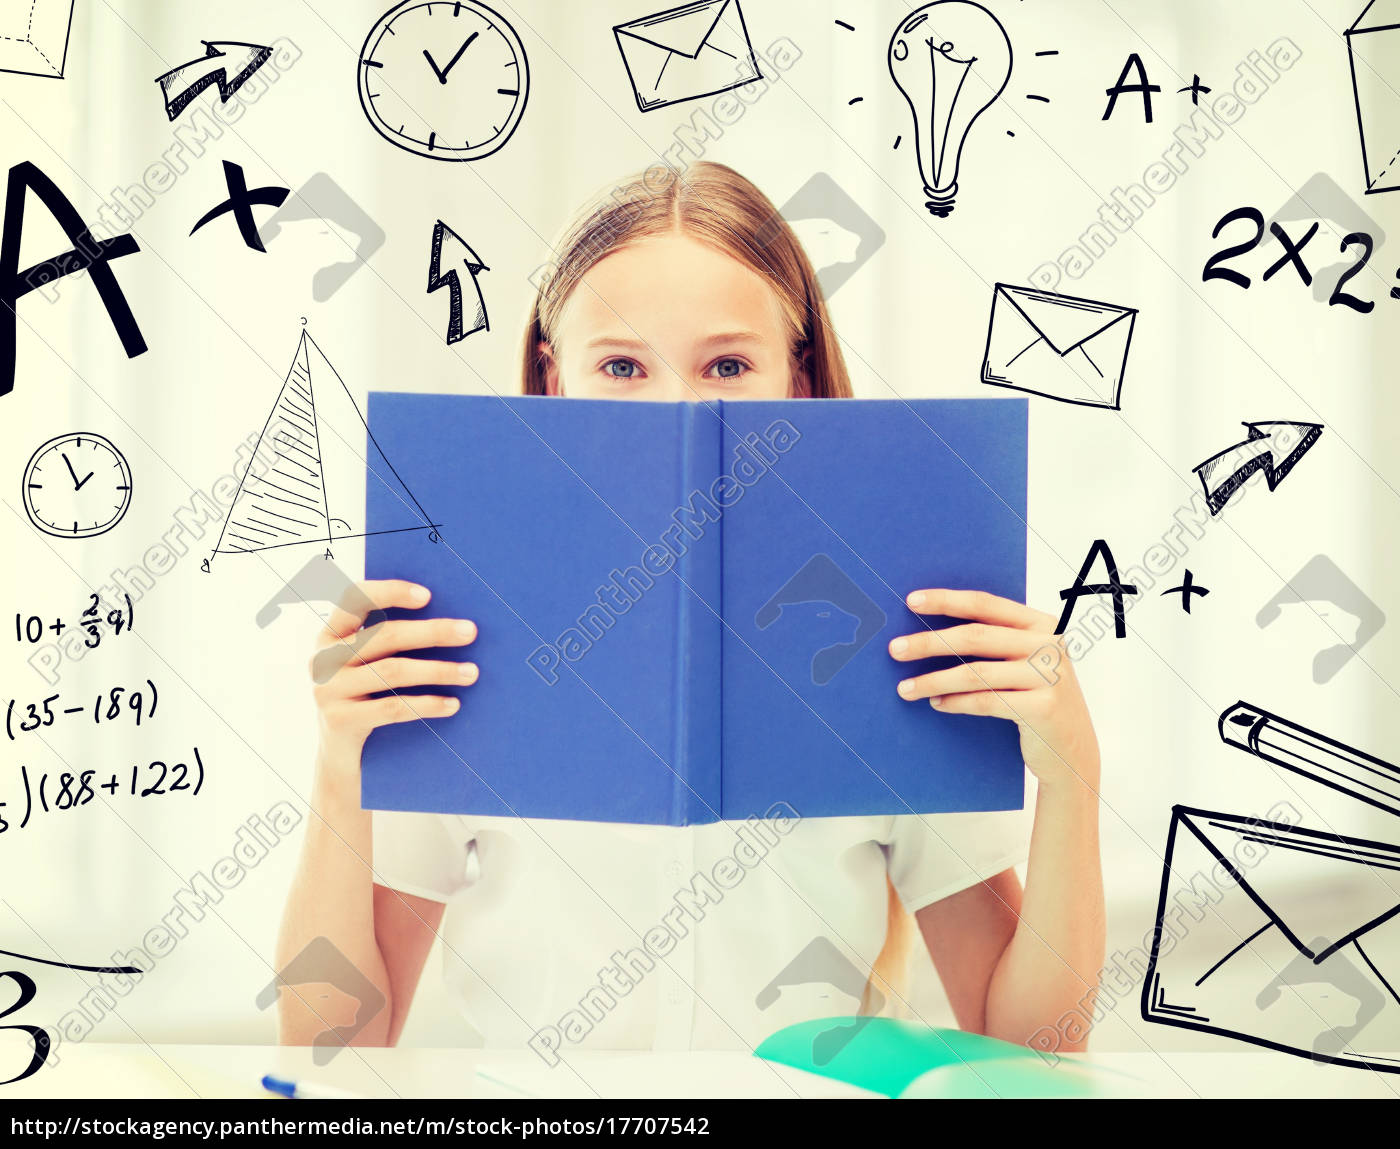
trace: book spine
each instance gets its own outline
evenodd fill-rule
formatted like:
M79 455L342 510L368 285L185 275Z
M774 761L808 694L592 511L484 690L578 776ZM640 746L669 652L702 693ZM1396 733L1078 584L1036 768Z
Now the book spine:
M676 559L676 648L675 745L671 765L676 773L671 824L689 825L716 821L721 805L719 762L720 732L721 569L721 516L709 493L718 475L722 418L716 405L688 402L679 404L680 466L676 522L681 529L673 533L679 553Z

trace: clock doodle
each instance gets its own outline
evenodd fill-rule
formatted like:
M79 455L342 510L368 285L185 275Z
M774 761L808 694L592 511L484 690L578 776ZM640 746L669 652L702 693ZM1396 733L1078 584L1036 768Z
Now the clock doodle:
M22 484L25 509L32 523L47 534L67 538L93 537L109 531L121 521L131 502L132 483L129 465L119 450L103 436L85 432L63 434L44 443L34 452L25 469Z
M407 0L387 12L372 28L361 51L357 72L361 106L376 131L396 146L425 157L445 161L472 161L493 154L507 142L522 118L529 92L529 71L525 51L514 29L496 12L475 0Z

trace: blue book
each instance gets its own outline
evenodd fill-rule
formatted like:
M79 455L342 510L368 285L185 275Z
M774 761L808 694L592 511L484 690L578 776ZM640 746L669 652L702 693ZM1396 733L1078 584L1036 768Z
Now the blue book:
M899 663L887 654L892 637L952 621L915 615L904 603L906 593L922 587L974 588L1025 600L1027 413L1026 400L806 400L667 403L522 397L448 396L375 392L369 396L370 432L419 502L443 526L437 541L423 532L371 535L366 542L366 576L412 580L433 590L426 616L472 618L480 629L473 646L423 655L476 661L482 672L454 717L381 728L366 743L361 794L365 808L679 825L748 818L784 802L804 817L1012 809L1023 805L1023 768L1015 726L1003 720L946 714L896 695L900 679L951 662ZM369 483L367 529L396 526L402 512L395 490Z

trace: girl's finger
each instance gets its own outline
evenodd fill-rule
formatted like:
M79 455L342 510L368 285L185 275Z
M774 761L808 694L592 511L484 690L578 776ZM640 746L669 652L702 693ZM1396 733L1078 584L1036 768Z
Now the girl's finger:
M451 619L397 620L379 623L348 639L330 640L349 644L354 649L345 660L351 666L372 662L387 655L414 650L442 647L454 647L470 644L477 636L477 628L471 620Z
M1057 620L1024 604L982 591L933 588L913 591L905 600L910 609L919 614L939 614L1021 629L1053 632Z
M917 631L894 639L889 643L889 653L898 661L909 661L944 655L973 655L991 658L1026 659L1044 646L1044 636L1028 630L982 623L970 623L936 630Z
M331 613L319 637L322 643L343 638L358 631L372 610L395 608L418 609L427 605L431 596L427 587L402 580L364 580L349 587Z
M1019 717L1008 698L1014 699L1014 692L1006 698L991 690L945 695L933 701L934 707L940 712L995 717L1017 722Z
M447 717L457 712L460 707L460 701L454 697L430 695L398 695L389 697L356 702L351 704L371 728L392 724L398 724L433 718Z
M1009 662L982 662L968 663L906 679L898 684L898 693L906 700L933 698L953 694L994 690L1028 690L1045 683L1025 661Z
M360 698L386 691L428 686L469 686L479 679L479 670L475 663L436 660L408 657L388 657L365 665L350 667L336 677L333 689L344 698Z

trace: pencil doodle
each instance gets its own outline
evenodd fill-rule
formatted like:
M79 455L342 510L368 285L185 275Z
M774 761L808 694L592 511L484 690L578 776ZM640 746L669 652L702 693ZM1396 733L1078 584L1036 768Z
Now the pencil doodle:
M1152 946L1142 998L1142 1015L1146 1021L1208 1032L1329 1063L1400 1072L1400 1000L1383 970L1397 935L1390 923L1400 912L1400 895L1384 872L1400 871L1400 846L1230 814L1178 806L1173 809ZM1219 716L1222 741L1369 805L1400 815L1400 771L1389 763L1246 702L1236 702ZM1233 880L1207 916L1182 935L1167 928L1172 876L1223 868ZM1293 871L1301 867L1346 896L1306 898ZM1238 991L1241 981L1261 986L1251 999Z
M1218 731L1225 743L1391 813L1400 816L1400 770L1394 765L1248 703L1239 701L1221 714Z
M996 284L981 377L984 383L1025 391L1062 402L1119 410L1120 394L1137 313L1135 309L1028 288Z
M1283 421L1244 423L1249 433L1247 438L1199 464L1193 469L1200 479L1212 515L1218 515L1233 496L1256 471L1262 471L1270 491L1274 491L1319 438L1324 428L1318 424Z
M1400 98L1395 88L1400 81L1400 70L1397 66L1396 46L1400 39L1400 14L1393 0L1371 0L1345 34L1365 179L1365 195L1400 190Z
M1300 613L1318 617L1341 641L1318 650L1313 659L1312 678L1317 685L1329 682L1384 626L1387 617L1378 605L1335 565L1329 557L1319 554L1310 559L1257 613L1256 622L1259 628L1267 628L1281 617L1288 607L1298 607Z
M207 573L216 555L249 553L302 544L322 544L328 549L337 540L419 529L435 533L440 525L432 521L379 447L349 389L309 333L302 330L294 356L235 495L214 549L201 568ZM352 477L367 474L366 482L382 484L394 492L402 509L401 524L369 532L346 518L365 506L363 494L353 494Z
M0 4L0 71L46 78L63 78L75 0L3 0Z
M999 98L1008 85L1013 61L1012 46L1003 26L987 9L968 0L934 0L899 21L888 48L888 66L892 80L907 101L913 120L918 165L929 212L937 218L948 217L956 204L961 155L973 123Z
M132 475L125 456L105 437L88 432L76 432L53 437L35 450L24 470L22 488L24 506L31 523L46 534L62 538L90 538L109 532L124 518L132 499Z
M1152 945L1141 998L1141 1015L1148 1022L1210 1033L1322 1062L1400 1073L1400 1001L1384 971L1396 932L1386 925L1400 910L1400 899L1390 879L1400 867L1400 846L1196 808L1175 806L1165 854ZM1221 885L1222 896L1181 933L1167 923L1173 910L1179 918L1188 894L1184 888L1172 898L1173 876L1222 871L1234 880ZM1300 896L1290 869L1304 869L1347 895L1310 900ZM1241 993L1241 985L1260 987L1253 993Z
M430 294L446 286L450 293L449 319L446 342L452 344L480 330L489 330L489 322L479 280L480 273L490 270L467 243L442 221L438 220L433 229L426 291ZM459 265L464 268L470 282L474 305L471 310L471 325L464 327L463 319L467 290L463 285ZM449 238L446 261L444 263L444 241Z
M324 254L329 261L317 269L312 278L312 296L318 302L328 301L385 242L385 232L345 190L327 172L316 172L259 227L259 236L265 245L280 236L285 224L313 221L322 224L321 234L331 237Z
M173 122L193 101L199 94L212 86L217 86L220 103L226 103L272 55L272 47L231 41L202 41L206 50L204 55L180 65L156 78L155 82L160 86L168 119Z
M393 145L423 157L445 161L472 161L491 155L507 143L521 122L528 100L530 85L528 60L518 34L502 16L478 0L406 0L386 12L369 31L359 57L358 86L361 108L375 130Z
M637 106L643 112L731 90L762 79L739 0L701 0L616 25L613 29Z
M785 221L792 229L813 262L824 297L828 300L885 244L886 234L876 221L826 172L816 172L778 209L778 214L758 231L759 246L764 247L778 240L781 224Z
M65 276L86 270L129 359L148 351L133 313L109 263L140 250L134 237L126 233L98 240L73 204L41 170L27 160L9 169L3 222L0 226L0 397L10 393L14 386L17 346L17 300ZM72 249L20 271L20 258L27 194L32 191L74 245Z
M245 245L254 250L266 253L251 211L252 205L279 207L291 192L289 188L274 186L265 186L249 190L242 166L229 160L223 160L223 167L229 198L208 211L196 222L189 234L193 235L207 224L226 213L232 214Z

